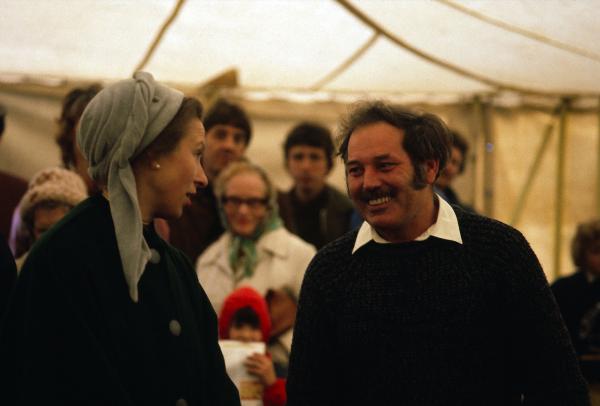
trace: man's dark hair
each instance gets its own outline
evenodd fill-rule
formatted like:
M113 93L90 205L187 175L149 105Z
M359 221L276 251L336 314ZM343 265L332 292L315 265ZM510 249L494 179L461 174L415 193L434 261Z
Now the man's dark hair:
M75 166L75 143L76 127L85 108L92 99L102 88L100 84L93 84L87 87L73 89L64 97L61 114L57 121L59 126L59 130L56 136L56 141L59 146L63 163L66 168L71 168Z
M307 145L313 147L320 148L324 150L328 165L328 168L331 169L333 165L333 160L334 148L331 133L328 129L321 125L309 122L302 122L294 127L288 134L284 143L285 159L287 163L289 151L292 147L300 145Z
M458 149L461 153L463 157L459 170L459 173L463 173L465 167L468 149L470 148L466 140L460 133L455 130L449 130L452 138L452 146Z
M415 172L415 188L422 188L426 186L425 177L425 160L436 160L440 163L436 179L448 160L450 154L451 136L446 126L441 119L430 113L418 113L402 107L390 105L381 101L373 102L364 102L357 104L347 117L340 124L338 141L339 145L338 155L346 162L348 157L348 146L351 135L357 128L380 122L384 122L404 131L404 136L402 146L411 159Z
M208 132L214 125L229 125L243 130L245 134L245 144L248 145L251 139L252 133L249 118L242 108L237 105L228 102L224 100L218 100L207 113L205 118L203 121L205 129Z
M261 329L260 320L258 314L250 306L246 306L237 310L233 315L230 322L230 325L239 328L247 325L255 329Z

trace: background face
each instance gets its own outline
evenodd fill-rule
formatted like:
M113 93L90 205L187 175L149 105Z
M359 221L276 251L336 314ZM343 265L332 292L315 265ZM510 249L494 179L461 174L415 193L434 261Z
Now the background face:
M191 195L195 194L197 186L204 187L207 183L207 179L200 161L204 148L204 128L200 119L192 119L185 128L184 134L174 150L155 159L161 168L151 168L141 182L147 182L150 190L149 201L139 203L149 205L151 214L165 219L171 219L180 217L184 206L191 204Z
M239 327L232 325L229 329L229 339L234 340L245 342L262 342L262 332L260 329L254 328L248 325L244 325Z
M351 198L365 220L379 232L386 239L391 235L411 235L416 224L423 220L425 214L422 209L428 199L432 199L430 188L425 188L418 190L414 188L414 169L411 159L402 146L404 135L403 131L386 123L380 122L357 128L352 134L348 146L348 160L346 164L348 192ZM433 182L432 173L432 169L428 169L426 177L428 181Z
M34 222L33 227L34 241L37 241L41 235L59 221L69 210L68 206L61 205L56 207L52 208L39 207L35 209L33 219Z
M244 130L230 125L218 124L210 128L206 135L206 150L204 155L203 164L209 179L214 179L228 164L241 158L246 150L246 135Z
M295 188L305 189L305 191L317 193L324 187L326 179L329 169L326 155L324 149L307 145L297 145L290 148L287 155L287 168L294 181Z
M268 214L267 204L254 205L245 203L237 205L230 202L224 204L224 209L228 224L232 233L245 237L249 237L253 235L260 224L264 221ZM267 192L267 187L262 179L258 174L251 172L241 172L229 179L225 188L224 197L228 199L253 200L265 200Z
M442 188L450 186L455 177L460 174L460 169L464 159L462 152L456 147L451 147L451 153L450 158L447 163L445 168L441 172L436 184Z

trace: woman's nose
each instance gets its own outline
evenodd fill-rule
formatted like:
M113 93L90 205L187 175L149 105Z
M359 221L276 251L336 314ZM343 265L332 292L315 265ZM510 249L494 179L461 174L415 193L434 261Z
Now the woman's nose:
M208 180L205 172L201 163L199 162L198 162L194 180L196 187L205 188L208 184Z

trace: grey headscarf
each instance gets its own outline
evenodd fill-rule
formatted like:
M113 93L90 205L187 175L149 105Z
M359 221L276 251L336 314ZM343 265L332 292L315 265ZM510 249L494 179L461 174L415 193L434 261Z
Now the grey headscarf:
M84 110L77 135L77 141L83 154L89 162L89 173L93 180L106 182L109 195L110 209L113 221L124 274L131 298L135 302L139 301L137 285L150 257L150 250L143 236L143 225L137 197L136 183L130 161L141 153L160 133L173 118L182 104L184 94L156 82L150 73L136 72L132 79L124 80L107 87L96 95Z

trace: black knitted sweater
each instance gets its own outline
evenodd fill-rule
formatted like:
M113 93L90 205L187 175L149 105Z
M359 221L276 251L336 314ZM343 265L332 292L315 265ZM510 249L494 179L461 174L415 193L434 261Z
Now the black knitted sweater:
M378 244L372 241L352 254L357 231L350 232L320 250L307 270L301 291L291 356L288 383L288 405L401 405L405 406L454 405L551 405L576 406L589 404L586 385L580 373L571 343L539 262L524 237L517 231L499 222L454 208L458 218L463 244L432 237L424 241L398 244Z

